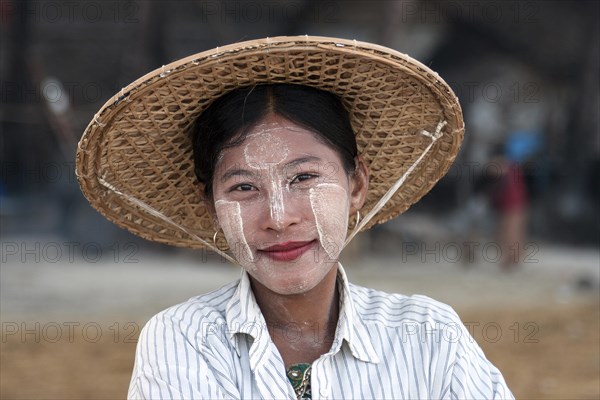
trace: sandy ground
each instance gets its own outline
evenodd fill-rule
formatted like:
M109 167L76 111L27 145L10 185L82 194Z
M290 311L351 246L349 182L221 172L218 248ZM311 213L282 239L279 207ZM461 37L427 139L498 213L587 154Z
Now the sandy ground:
M131 371L136 340L140 329L150 316L164 308L193 296L216 288L238 277L240 272L231 266L187 252L162 255L140 252L133 257L114 257L114 252L100 257L81 257L53 259L49 253L39 259L3 258L0 274L2 336L0 346L0 399L116 399L125 397ZM482 260L467 267L458 262L441 259L385 257L368 257L369 262L352 255L343 263L352 282L391 292L425 294L450 304L456 309L490 359L500 368L517 399L596 399L600 397L600 309L598 285L600 271L598 251L589 251L543 247L534 260L511 274L502 273L496 264Z

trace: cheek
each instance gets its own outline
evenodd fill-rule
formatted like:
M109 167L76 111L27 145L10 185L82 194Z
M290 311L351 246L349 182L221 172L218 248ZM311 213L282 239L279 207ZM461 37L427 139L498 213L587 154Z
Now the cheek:
M254 254L249 245L244 232L244 220L239 202L219 200L215 202L215 207L218 219L228 243L235 257L241 265L246 265L245 261L250 262L254 261Z
M330 259L335 260L340 255L347 232L349 205L349 199L346 190L340 186L333 184L321 184L310 190L310 203L315 219L321 245L325 250Z

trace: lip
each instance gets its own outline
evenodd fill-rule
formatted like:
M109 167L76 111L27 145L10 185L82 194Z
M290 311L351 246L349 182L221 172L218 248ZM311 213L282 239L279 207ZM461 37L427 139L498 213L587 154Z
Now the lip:
M298 258L313 247L316 242L316 239L311 241L291 241L277 244L261 250L259 252L276 261L292 261Z

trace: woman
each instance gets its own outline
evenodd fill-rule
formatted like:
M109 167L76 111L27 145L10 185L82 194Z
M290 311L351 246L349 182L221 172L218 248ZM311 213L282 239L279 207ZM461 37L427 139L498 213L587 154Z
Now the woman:
M179 61L143 77L106 104L87 129L78 152L78 174L83 191L96 208L114 222L147 239L180 246L213 249L242 267L241 280L163 311L150 320L140 335L129 393L132 398L513 398L500 373L484 356L451 308L423 296L392 295L350 284L338 259L341 250L356 233L398 215L425 194L446 171L457 153L463 132L462 115L456 97L440 78L417 61L387 48L360 42L318 37L281 37L234 44Z

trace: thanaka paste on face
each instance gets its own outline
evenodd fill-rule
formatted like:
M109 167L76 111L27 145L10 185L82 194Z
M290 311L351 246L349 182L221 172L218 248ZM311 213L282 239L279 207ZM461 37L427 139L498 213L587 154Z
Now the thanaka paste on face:
M244 225L239 202L234 201L216 200L215 207L219 221L227 241L234 251L234 255L240 264L247 265L252 269L252 263L255 259L254 254L247 241L244 232ZM242 262L245 260L249 261L249 263ZM238 251L237 246L241 246Z
M284 171L279 167L290 154L286 144L272 133L282 129L297 130L295 126L279 123L266 123L255 126L256 131L246 138L259 138L261 141L249 141L244 147L244 157L248 167L260 171L259 176L268 176L270 188L267 194L271 219L275 221L277 228L281 227L286 208L285 204L290 192ZM308 198L313 215L321 246L331 260L336 260L342 249L347 228L349 203L346 190L341 186L329 183L323 183L310 189ZM242 214L239 202L229 202L221 201L223 205L227 204L223 209L227 208L226 218L229 232L225 237L231 236L236 241L231 243L240 243L248 261L254 261L255 257L246 239ZM341 208L339 203L340 198L346 199ZM260 199L264 201L261 193Z
M346 232L348 203L349 199L344 187L333 184L318 184L325 177L322 162L318 162L316 168L311 166L310 171L320 177L306 181L296 180L298 176L309 168L284 163L303 157L311 157L315 155L312 151L304 152L296 151L291 158L288 146L299 139L290 138L289 133L295 131L302 135L315 135L288 121L282 120L277 123L268 123L257 125L238 148L244 163L241 168L253 171L247 182L254 187L251 192L238 191L229 184L228 188L215 204L217 215L237 262L259 281L271 289L283 294L301 293L313 287L331 267L339 255ZM317 253L308 253L300 259L289 262L277 262L258 251L274 244L290 241L315 240L320 244L314 249L322 254L319 260ZM218 163L222 163L226 159L234 163L237 158L227 157L222 153ZM330 160L330 154L322 160ZM341 200L345 206L340 207ZM315 139L300 139L311 141Z
M260 138L262 142L250 142L245 145L244 150L245 160L248 166L254 169L267 173L270 182L269 201L271 218L276 222L278 228L281 228L285 211L284 198L284 190L289 190L287 186L282 185L286 178L282 172L277 168L288 156L289 152L288 148L282 140L271 133L282 129L293 130L293 127L286 124L276 123L262 123L253 128L257 131L247 138Z
M311 208L315 217L315 221L321 245L329 257L330 261L336 261L343 247L346 235L348 223L349 202L348 195L345 189L339 185L328 183L322 183L310 189L310 196L309 194ZM340 204L340 199L344 199L343 204Z

